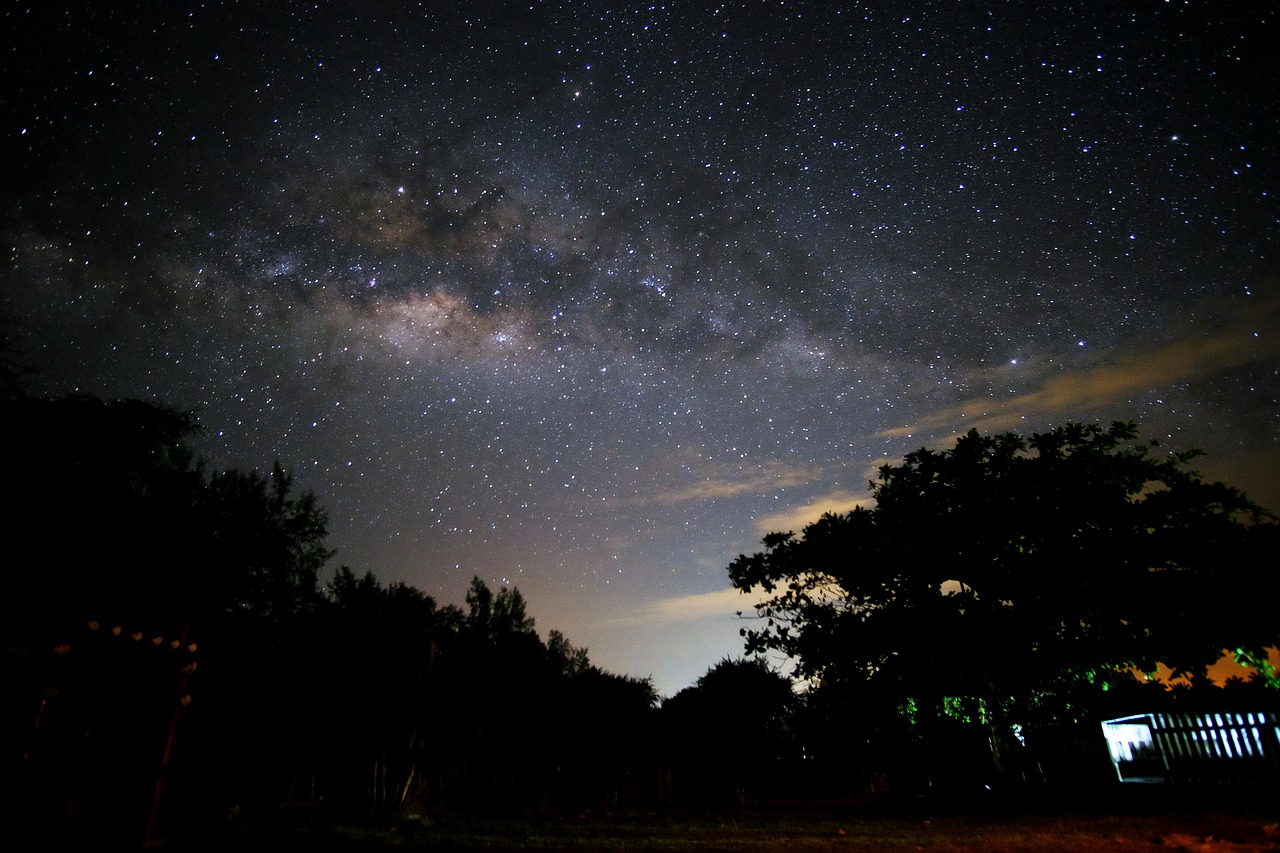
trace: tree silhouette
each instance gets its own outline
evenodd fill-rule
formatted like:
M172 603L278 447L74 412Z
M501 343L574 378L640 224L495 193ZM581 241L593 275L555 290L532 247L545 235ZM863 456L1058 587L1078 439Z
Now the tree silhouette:
M657 695L650 680L611 673L589 664L560 678L559 695L548 732L554 734L555 749L549 756L554 774L554 792L558 805L575 808L613 808L638 806L657 792Z
M145 622L151 631L196 596L194 578L173 568L188 550L194 522L189 511L201 483L185 442L197 429L190 415L144 401L105 402L83 394L51 400L21 396L0 401L0 448L9 498L7 517L15 559L8 578L11 593L0 606L5 629L32 635L63 632L92 620L117 624Z
M7 503L6 595L0 598L0 640L4 648L3 752L6 759L3 796L22 819L54 828L83 827L111 841L137 840L145 833L167 750L168 733L194 663L184 638L190 611L200 597L200 573L179 570L197 535L193 506L202 481L185 442L196 429L191 416L144 400L106 402L84 394L44 400L10 387L0 402L0 458L10 499Z
M552 629L549 633L547 643L547 652L551 659L552 665L562 676L570 678L581 674L589 669L591 665L588 656L588 650L584 647L574 647L562 632Z
M876 507L823 517L802 532L766 535L764 552L737 558L728 570L736 588L762 588L770 597L758 610L763 626L744 630L749 650L778 649L797 659L802 676L891 698L912 720L950 719L984 724L1019 722L1069 704L1071 696L1130 678L1131 667L1150 672L1160 661L1180 672L1201 672L1229 648L1244 662L1265 661L1265 648L1280 641L1280 628L1271 611L1280 583L1268 556L1276 541L1276 525L1240 491L1204 479L1188 467L1196 452L1157 454L1154 443L1140 443L1134 425L1117 423L1108 428L1074 424L1026 439L1009 433L985 437L972 430L947 451L913 451L900 465L883 467L872 486Z
M23 755L17 776L6 778L33 806L26 812L126 836L158 829L157 798L176 781L213 790L267 777L260 771L273 748L292 744L295 728L285 724L302 627L296 617L315 607L315 575L326 559L324 514L311 494L293 495L291 478L277 465L270 476L230 471L206 477L186 444L197 429L193 416L145 400L103 401L82 394L48 400L12 392L0 400L0 453L11 498L7 596L0 600L0 633L7 649L5 679L17 700L5 706L5 732L28 732L23 742L5 742L6 753ZM244 770L230 783L232 769Z
M448 694L436 675L436 660L441 642L457 629L459 612L453 607L439 608L431 597L400 582L384 588L370 572L358 579L348 567L340 567L326 587L326 597L318 615L309 679L316 706L325 712L319 727L326 749L318 764L324 796L333 800L335 813L371 819L382 825L394 825L426 772L434 743L449 736L440 730L438 706Z
M106 402L82 395L50 400L27 397L16 380L0 392L0 455L10 499L7 595L0 598L4 704L0 744L5 762L1 793L33 827L80 828L89 836L130 845L186 831L202 834L231 815L248 824L311 819L353 819L393 826L409 808L635 804L648 795L656 699L651 682L603 672L556 630L543 643L520 590L471 581L463 608L442 606L415 588L340 567L323 587L316 582L329 557L324 509L277 462L269 473L229 470L208 474L186 444L197 428L191 415L143 401Z
M794 796L799 785L800 743L795 729L801 702L788 678L774 671L760 658L736 660L722 659L691 686L680 691L661 705L663 732L675 773L673 784L676 802L709 805L742 804L746 799L786 793Z
M208 539L204 560L208 566L210 586L216 605L225 611L278 620L296 612L313 608L317 604L318 573L333 552L325 546L327 518L311 492L292 496L292 477L276 462L269 476L256 472L228 471L211 475L200 497Z

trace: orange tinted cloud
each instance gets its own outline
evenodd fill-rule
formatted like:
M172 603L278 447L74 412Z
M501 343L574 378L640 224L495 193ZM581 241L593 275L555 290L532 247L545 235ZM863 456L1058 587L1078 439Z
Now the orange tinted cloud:
M1081 412L1104 410L1126 411L1133 397L1182 383L1193 383L1235 368L1280 356L1280 336L1270 332L1280 327L1280 299L1251 303L1248 310L1223 310L1217 303L1207 302L1189 313L1192 319L1177 338L1166 343L1152 343L1144 348L1113 352L1110 358L1097 366L1045 378L1037 388L1000 402L990 397L977 398L928 415L914 424L884 431L882 437L904 437L918 432L948 429L957 432L977 428L985 433L1010 429L1029 419L1045 416L1078 417ZM1216 331L1208 334L1198 331L1196 317L1210 314Z
M762 536L770 532L798 532L811 523L818 520L825 513L843 514L852 511L857 505L869 508L874 505L874 500L867 494L858 495L845 491L835 491L819 497L808 503L758 518L755 522L756 532Z

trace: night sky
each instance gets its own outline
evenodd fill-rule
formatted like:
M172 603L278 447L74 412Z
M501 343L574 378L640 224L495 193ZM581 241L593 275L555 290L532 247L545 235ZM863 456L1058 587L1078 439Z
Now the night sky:
M18 3L3 8L3 269L0 326L38 372L31 391L155 399L196 413L204 430L196 449L215 467L268 468L276 458L327 506L337 563L459 603L473 575L521 589L542 632L557 627L607 670L648 677L668 696L741 647L726 565L770 530L787 530L864 498L875 467L921 446L942 447L966 429L1040 431L1071 421L1135 420L1170 449L1203 448L1200 468L1280 510L1280 64L1275 10L1258 2L924 2L683 4L529 3Z

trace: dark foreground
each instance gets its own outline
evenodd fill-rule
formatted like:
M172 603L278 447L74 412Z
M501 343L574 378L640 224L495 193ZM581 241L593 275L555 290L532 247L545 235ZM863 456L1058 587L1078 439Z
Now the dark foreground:
M778 804L718 812L651 812L569 815L527 814L454 815L412 820L393 832L344 827L231 832L221 838L169 847L195 851L474 851L734 851L738 853L833 851L911 851L1026 853L1033 851L1209 851L1216 853L1280 851L1280 803L1270 801L1198 804L1152 798L1136 804L1120 803L1086 810L1046 804L1008 804L942 808L921 802L889 807L872 803Z

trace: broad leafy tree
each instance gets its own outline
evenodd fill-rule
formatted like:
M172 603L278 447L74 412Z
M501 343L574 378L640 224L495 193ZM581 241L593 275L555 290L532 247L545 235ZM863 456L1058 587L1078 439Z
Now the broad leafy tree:
M644 802L657 778L654 774L657 695L650 680L609 673L591 664L565 673L556 686L555 710L547 731L555 736L549 801L565 807L633 807Z
M761 658L719 661L693 684L666 700L661 709L664 736L673 770L673 799L680 804L740 805L748 798L796 795L801 744L796 730L801 703L790 679L771 669Z
M1265 666L1266 648L1280 641L1280 623L1273 616L1280 580L1273 564L1278 531L1270 516L1236 489L1206 480L1188 466L1196 452L1165 453L1140 439L1134 424L1116 423L1108 427L1074 424L1033 436L966 434L948 451L917 450L897 465L884 466L872 486L875 507L825 515L802 531L766 535L766 551L735 559L728 571L736 588L765 592L758 626L743 630L749 650L777 649L797 659L800 674L827 688L890 699L907 716L1013 723L1066 707L1082 691L1098 690L1164 663L1179 673L1201 673L1228 649L1243 663Z

